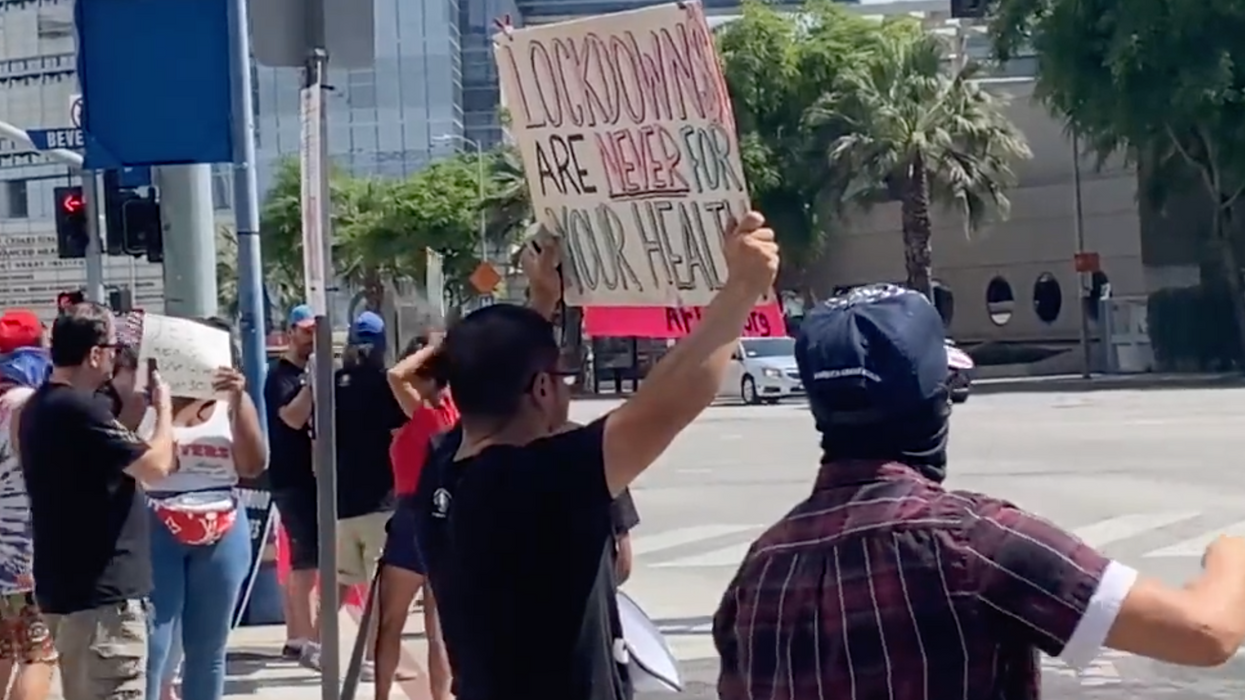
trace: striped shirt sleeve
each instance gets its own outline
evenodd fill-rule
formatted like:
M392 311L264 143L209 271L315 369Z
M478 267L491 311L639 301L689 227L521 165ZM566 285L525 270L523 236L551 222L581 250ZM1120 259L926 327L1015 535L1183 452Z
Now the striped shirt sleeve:
M969 526L967 542L978 601L1003 633L1016 635L1051 656L1061 656L1090 608L1110 561L1076 537L1049 522L1003 502L986 502L978 508ZM1083 637L1076 656L1093 658L1101 644L1101 637L1091 644L1092 635Z

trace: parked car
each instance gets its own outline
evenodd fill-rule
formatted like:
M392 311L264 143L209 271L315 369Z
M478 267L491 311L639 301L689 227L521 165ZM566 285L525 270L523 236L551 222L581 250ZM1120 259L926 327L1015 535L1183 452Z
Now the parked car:
M971 356L956 345L951 339L946 339L946 345L948 365L950 371L949 388L952 402L962 403L968 400L971 389L972 375L975 368L975 364Z
M739 341L718 395L738 397L746 404L775 403L784 398L804 396L804 389L798 372L794 355L795 339L788 337L772 337L768 338L744 338Z

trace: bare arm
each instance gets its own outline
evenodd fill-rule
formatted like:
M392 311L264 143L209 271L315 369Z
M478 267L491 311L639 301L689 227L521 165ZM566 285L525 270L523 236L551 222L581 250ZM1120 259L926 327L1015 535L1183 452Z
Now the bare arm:
M436 348L434 344L430 344L400 361L387 372L387 379L390 389L402 410L408 418L414 415L415 411L422 406L426 398L416 385L417 381L421 385L428 383L417 376L418 371L434 353Z
M155 412L154 430L150 439L146 441L147 449L127 466L124 471L142 483L151 483L163 478L176 470L177 462L172 420L172 411L166 399L163 403L153 401ZM132 440L137 442L138 438L129 430L114 421L116 430L127 435L121 434L116 435L115 439L121 441Z
M1156 580L1139 578L1124 599L1117 616L1106 637L1107 647L1175 664L1204 667L1221 665L1231 659L1245 639L1245 541L1235 538L1222 538L1208 550L1202 575L1183 588L1172 588Z
M291 401L278 409L278 415L283 422L291 428L297 430L305 428L311 416L314 403L310 382L302 387Z
M612 495L616 496L659 457L671 443L715 398L733 350L751 310L772 284L779 263L772 230L761 228L765 219L752 211L724 243L729 270L727 283L706 309L699 324L656 364L633 398L607 417L604 432L604 449L606 477Z
M625 583L629 578L632 569L633 559L633 555L631 543L631 537L629 533L625 533L616 536L617 554L615 562L616 579L618 585Z
M985 612L995 620L1001 633L1017 637L1079 669L1095 658L1103 646L1185 666L1216 666L1231 658L1245 637L1245 540L1224 537L1207 551L1205 573L1191 585L1178 589L1141 576L1132 568L1106 558L1060 528L1008 505L978 512L967 548L980 585L977 591Z
M229 406L235 466L240 476L251 478L260 475L267 466L268 457L266 440L261 429L257 410L250 396L244 392L239 392L230 397Z

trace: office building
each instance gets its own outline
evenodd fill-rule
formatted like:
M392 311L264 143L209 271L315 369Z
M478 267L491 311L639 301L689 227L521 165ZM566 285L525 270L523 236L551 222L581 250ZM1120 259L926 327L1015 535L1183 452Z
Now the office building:
M55 300L58 293L82 288L86 282L83 261L57 259L52 188L79 183L64 165L6 139L0 141L0 307L18 306L32 309L47 319L56 313ZM26 129L70 127L70 97L78 92L72 0L4 0L0 2L0 119ZM162 267L128 257L108 257L105 261L105 285L132 287L136 305L156 313L163 310Z
M354 70L335 69L330 62L328 81L334 88L327 97L329 155L335 165L354 175L400 177L416 171L435 158L454 152L463 133L463 80L459 34L459 0L440 2L413 2L401 0L374 0L376 61L373 68ZM258 120L257 165L261 197L272 180L273 171L283 158L298 157L300 139L299 92L302 82L302 69L257 67L256 86Z

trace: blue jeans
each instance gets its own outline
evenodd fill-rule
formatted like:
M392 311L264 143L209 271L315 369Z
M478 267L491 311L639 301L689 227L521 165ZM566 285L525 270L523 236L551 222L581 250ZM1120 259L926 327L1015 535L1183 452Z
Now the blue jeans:
M184 700L221 700L224 690L226 647L235 605L251 563L250 529L244 509L239 506L236 522L221 540L211 545L185 545L177 541L165 525L153 515L151 519L151 542L154 588L151 598L154 609L153 629L149 639L147 678L147 697L154 700L160 697L160 685L165 673L175 630L181 633L184 653L181 695Z

